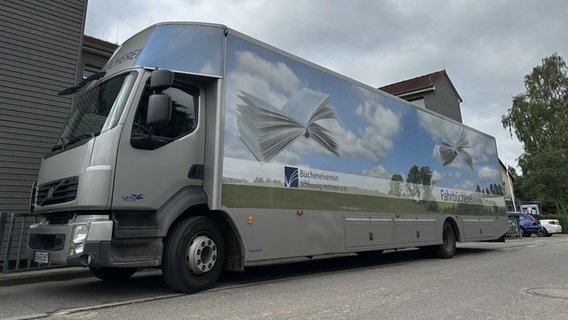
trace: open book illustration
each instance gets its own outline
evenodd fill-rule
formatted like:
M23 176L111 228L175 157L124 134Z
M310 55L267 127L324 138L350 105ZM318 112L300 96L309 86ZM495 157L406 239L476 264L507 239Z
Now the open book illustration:
M259 161L268 161L278 154L298 138L302 136L313 139L326 149L339 157L337 138L332 131L323 127L315 122L324 119L335 119L335 113L329 106L330 100L329 95L309 89L304 88L289 99L280 110L263 100L241 90L239 98L245 103L237 106L240 113L237 122L239 128L241 139Z
M451 138L446 135L442 137L441 145L439 148L440 156L444 166L445 166L451 163L459 156L464 163L473 171L473 161L472 156L464 149L470 148L469 140L464 130L462 129L457 140L455 141Z

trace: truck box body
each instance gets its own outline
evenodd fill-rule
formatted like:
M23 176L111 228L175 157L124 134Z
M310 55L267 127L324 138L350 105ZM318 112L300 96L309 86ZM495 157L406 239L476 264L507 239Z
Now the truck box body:
M45 219L31 228L30 247L38 252L36 259L60 264L85 265L94 269L163 266L182 224L193 216L210 219L222 236L225 269L240 269L253 262L334 253L361 252L415 246L434 246L446 243L444 229L449 225L458 241L496 240L508 230L504 196L477 192L501 181L495 141L492 137L219 25L191 23L166 23L151 26L125 42L108 62L99 78L88 85L63 131L60 145L44 158L37 183L34 211ZM145 119L157 110L151 101L159 95L171 98L171 117L165 125L146 125ZM173 85L155 88L149 84L155 70L170 70L174 76ZM173 288L190 292L179 285Z

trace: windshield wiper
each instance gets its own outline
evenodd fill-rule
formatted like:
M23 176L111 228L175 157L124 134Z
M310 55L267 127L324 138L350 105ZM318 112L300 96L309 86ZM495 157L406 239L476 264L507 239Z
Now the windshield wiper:
M90 82L93 81L103 78L106 73L105 71L101 71L93 74L82 81L77 85L61 90L57 95L62 96L69 95L75 93Z
M51 151L54 152L56 151L65 149L66 147L78 142L87 138L90 138L98 136L101 132L93 132L91 133L87 133L74 137L70 139L66 142L62 142L52 147Z

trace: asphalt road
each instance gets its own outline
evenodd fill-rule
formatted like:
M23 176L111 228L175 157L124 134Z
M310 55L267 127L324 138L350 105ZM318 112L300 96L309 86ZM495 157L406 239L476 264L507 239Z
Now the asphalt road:
M91 276L61 281L44 281L0 287L0 319L430 319L568 319L568 236L555 235L549 238L528 238L509 240L505 243L475 243L459 244L456 256L448 260L425 258L416 250L384 253L379 259L367 260L357 256L348 256L292 262L277 265L252 267L244 273L225 273L217 287L211 290L191 295L179 294L169 290L162 279L159 271L142 271L125 283L105 283Z

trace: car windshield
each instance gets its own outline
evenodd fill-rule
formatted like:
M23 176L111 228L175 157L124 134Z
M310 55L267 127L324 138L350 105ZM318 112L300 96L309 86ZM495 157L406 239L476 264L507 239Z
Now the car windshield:
M129 93L136 77L136 72L131 72L116 76L98 84L76 98L76 102L59 138L58 143L52 150L55 151L66 147L82 140L99 135L101 133L113 128L117 125Z

